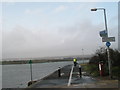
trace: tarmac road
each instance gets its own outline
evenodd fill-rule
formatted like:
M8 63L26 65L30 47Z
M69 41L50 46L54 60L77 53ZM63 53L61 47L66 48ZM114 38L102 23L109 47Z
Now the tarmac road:
M48 88L53 87L51 88L56 87L69 87L77 85L81 84L79 85L87 84L91 84L96 82L96 79L92 78L93 77L83 75L81 78L80 76L78 64L77 66L73 68L72 76L70 84L70 86L68 86L69 81L70 77L70 73L73 65L68 65L62 68L61 69L61 77L59 77L58 72L59 71L56 71L52 74L46 77L41 80L37 81L38 82L28 87L29 88Z
M87 75L83 70L82 73L82 77L80 77L79 68L78 66L74 67L73 66L74 65L68 65L62 68L61 69L61 77L59 77L58 70L53 73L42 79L37 81L37 82L33 84L26 88L110 88L114 90L118 90L119 86L118 84L118 80L103 80L95 78L91 78L93 77ZM71 70L72 72L71 80L70 79L70 78ZM73 68L73 72L72 70L72 66ZM70 85L67 84L70 83Z

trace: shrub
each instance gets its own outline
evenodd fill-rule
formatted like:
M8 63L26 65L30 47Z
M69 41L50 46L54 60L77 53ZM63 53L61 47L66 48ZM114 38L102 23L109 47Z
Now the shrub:
M96 51L95 55L92 57L91 57L88 67L90 73L95 76L98 76L99 74L98 66L99 62L101 62L102 61L104 65L104 75L108 75L108 63L107 50L106 49L102 47L103 48L101 48L97 50ZM113 76L120 77L120 52L117 50L109 49L110 53L110 57L112 66L112 74Z

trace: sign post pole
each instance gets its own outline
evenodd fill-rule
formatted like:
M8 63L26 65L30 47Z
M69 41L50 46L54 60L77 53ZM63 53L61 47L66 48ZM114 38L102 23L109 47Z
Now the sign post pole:
M110 55L109 46L112 44L110 42L106 42L107 49L108 59L108 63L109 73L109 77L112 78L111 71L111 62Z
M30 66L30 70L31 76L31 82L33 80L32 77L32 60L29 61Z

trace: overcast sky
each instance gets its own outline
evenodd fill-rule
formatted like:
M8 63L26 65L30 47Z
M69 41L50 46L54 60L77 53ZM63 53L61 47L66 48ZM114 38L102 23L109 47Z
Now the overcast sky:
M95 12L91 12L90 8L104 8L106 9L107 17L107 22L108 26L109 36L114 37L116 38L116 42L113 42L111 46L113 48L118 48L118 3L116 2L63 2L15 2L17 3L10 2L12 3L4 2L6 3L2 3L2 53L2 57L5 58L26 58L54 56L78 55L82 55L82 49L84 49L84 54L92 54L100 47L105 47L105 43L103 43L100 36L99 35L99 31L105 30L104 23L103 11L101 10Z

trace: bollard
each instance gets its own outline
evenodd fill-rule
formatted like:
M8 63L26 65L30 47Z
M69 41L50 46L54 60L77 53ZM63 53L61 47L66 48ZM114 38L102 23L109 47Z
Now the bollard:
M35 83L36 82L38 81L29 81L28 83L28 87L29 86Z
M79 64L79 70L80 78L82 75L81 70L81 66Z
M103 76L104 74L104 69L103 71L104 68L103 67L104 65L102 61L100 63L99 61L99 66L100 76Z
M58 77L61 77L61 68L59 66L58 71Z

